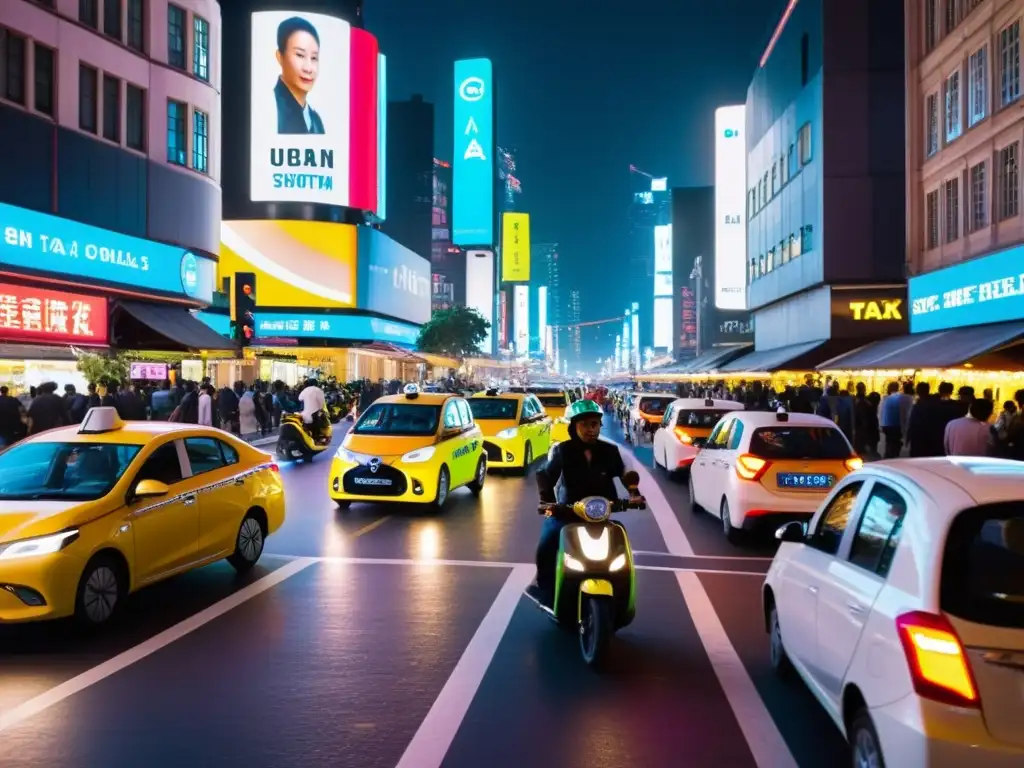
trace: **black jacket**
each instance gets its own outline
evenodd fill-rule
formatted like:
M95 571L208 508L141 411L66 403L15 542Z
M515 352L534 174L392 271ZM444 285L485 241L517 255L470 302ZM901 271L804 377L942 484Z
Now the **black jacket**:
M572 437L567 441L560 443L551 450L547 461L537 473L537 482L542 502L558 502L564 504L571 504L589 496L598 496L615 500L619 495L613 481L625 474L625 466L617 445L600 440L592 444L585 444L577 438ZM584 453L588 448L592 454L589 464ZM556 496L555 489L560 479L561 485Z
M278 134L325 134L324 124L317 112L310 107L310 120L311 126L307 128L302 106L298 103L285 84L279 79L274 90L277 107L278 125Z

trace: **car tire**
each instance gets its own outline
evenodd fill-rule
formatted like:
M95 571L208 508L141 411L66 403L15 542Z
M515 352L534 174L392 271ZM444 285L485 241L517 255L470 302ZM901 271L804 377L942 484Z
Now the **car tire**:
M522 470L522 476L528 476L534 459L533 454L532 444L527 440L524 450L524 462Z
M486 457L482 455L479 460L477 468L474 476L474 480L469 483L468 487L474 496L479 496L483 490L487 474L487 466Z
M723 497L720 508L720 517L725 537L727 541L734 544L738 542L740 537L741 531L732 525L730 511L728 501Z
M862 766L875 766L879 768L885 768L885 762L879 737L868 712L866 708L860 708L854 715L847 730L847 734L851 755L851 767L858 768Z
M692 513L696 514L701 511L701 507L696 501L694 483L692 474L691 474L688 481L688 489L689 493L690 509Z
M450 494L450 474L447 466L442 466L439 472L437 494L430 505L435 512L441 512Z
M343 500L335 500L335 504L338 510L345 510L349 509L352 503L351 501Z
M262 522L253 511L249 511L241 522L236 538L236 547L234 552L227 558L229 563L240 573L248 572L256 565L264 549L266 533Z
M95 628L109 623L120 611L124 599L128 591L128 578L123 564L115 556L101 553L90 560L83 570L76 593L74 615L77 622L87 628Z
M770 610L768 620L770 639L770 660L773 670L777 676L783 679L788 679L792 677L793 669L791 661L785 648L778 616L777 606L773 603Z

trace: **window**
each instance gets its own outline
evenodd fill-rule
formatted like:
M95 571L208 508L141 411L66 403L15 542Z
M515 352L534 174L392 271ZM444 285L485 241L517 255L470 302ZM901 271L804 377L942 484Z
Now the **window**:
M36 42L33 44L34 52L34 106L37 111L52 116L54 115L55 85L55 52L51 49Z
M984 161L971 167L969 172L970 194L970 218L969 223L971 232L977 231L987 226L986 173L986 164Z
M145 90L127 83L126 90L126 143L129 148L145 151L145 131L146 127L145 108Z
M188 438L184 442L193 476L223 468L225 464L222 454L220 441L213 438Z
M806 123L800 129L798 135L799 157L799 163L801 167L806 165L812 160L811 131L811 123Z
M186 12L180 7L170 4L168 8L168 65L185 70L185 30Z
M944 0L945 4L945 33L948 34L959 24L962 19L962 0Z
M0 501L89 501L102 498L110 492L140 450L140 446L127 444L64 442L20 443L0 455L0 475L5 479L0 494Z
M26 55L27 47L25 38L5 29L0 29L0 67L2 67L3 95L5 99L24 106L26 102Z
M467 403L462 399L455 401L459 412L461 423L464 428L472 427L474 423L472 414Z
M103 28L104 34L118 40L122 40L122 5L121 0L106 0L103 4Z
M938 95L934 93L926 96L926 156L930 157L936 153L939 147L939 124L938 107L937 103Z
M120 143L121 133L121 83L118 78L103 74L103 137L115 143Z
M1019 153L1019 142L1015 142L999 150L999 166L998 170L999 188L999 221L1017 216L1019 212L1019 173L1017 161Z
M487 420L491 419L506 420L514 420L518 407L518 402L510 398L479 397L470 399L469 404L474 417L479 420ZM525 415L527 401L524 400L523 410Z
M236 449L225 442L221 442L220 445L225 464L229 466L239 463L239 455Z
M78 7L79 7L78 16L80 22L92 28L97 29L99 21L98 12L98 0L79 0Z
M369 407L351 430L355 434L380 435L423 436L433 435L436 431L441 410L440 406L416 405L405 403L375 403Z
M801 82L802 86L807 86L809 79L809 37L807 33L804 33L801 38Z
M795 163L797 156L795 152L795 146L792 142L789 146L787 154L787 176L791 178L792 176L796 174L798 170Z
M903 521L907 511L906 504L901 495L887 486L876 483L868 499L851 548L850 562L883 578L887 577L898 543Z
M835 496L821 515L815 529L807 538L807 544L827 554L833 555L837 553L844 533L848 525L850 517L856 507L857 498L862 487L863 482L854 482L847 486Z
M79 73L79 129L92 133L97 133L98 103L98 71L94 68L84 64L80 64Z
M143 53L146 49L145 40L145 23L144 0L128 0L127 11L127 42L128 46Z
M968 122L971 127L984 119L987 113L988 84L987 46L984 46L969 57L968 64L968 92L969 96L968 105Z
M945 122L945 139L947 143L951 142L961 135L961 114L960 73L958 69L946 79L944 86Z
M461 420L455 400L450 400L444 409L444 421L443 425L445 430L456 429L461 428Z
M1000 101L1001 106L1005 106L1017 100L1020 95L1020 20L1000 31L998 38L999 47L1001 88Z
M841 431L833 427L815 427L789 426L781 424L777 426L758 428L752 434L749 451L756 456L770 460L801 459L827 459L840 460L849 458L853 452Z
M193 117L193 169L203 173L208 173L209 131L209 119L207 113L195 109Z
M193 27L193 75L205 81L209 81L209 21L195 15Z
M924 17L925 23L924 36L925 52L927 53L934 49L937 44L939 37L938 23L937 4L938 0L924 0Z
M939 195L938 190L934 190L926 195L926 250L937 248L939 240Z
M806 225L800 228L800 253L810 252L813 248L813 227L810 225Z
M959 201L959 179L955 178L946 181L944 186L945 202L945 242L948 243L952 242L959 238L959 218L960 214Z
M144 480L154 480L169 485L173 485L183 479L182 469L175 442L171 441L160 446L149 456L135 477L135 484Z
M179 165L187 165L186 126L188 108L186 104L169 99L167 111L167 142L168 162Z
M774 197L777 193L778 189L777 166L773 163L771 170L771 196Z

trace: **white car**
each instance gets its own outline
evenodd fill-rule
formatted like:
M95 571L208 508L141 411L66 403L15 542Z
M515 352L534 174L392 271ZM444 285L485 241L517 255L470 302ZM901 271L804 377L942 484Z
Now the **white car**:
M743 403L727 400L706 398L681 398L672 402L666 410L659 429L654 436L653 447L654 465L663 467L670 472L688 469L695 458L700 448L707 440L712 430L724 415L730 412L744 410Z
M898 768L1005 768L1024 766L1024 463L996 459L935 458L887 461L871 464L840 482L808 526L793 522L779 529L780 546L762 588L766 627L771 635L771 663L780 672L796 671L845 735L852 748L853 765Z
M673 394L654 392L634 392L629 397L628 425L631 433L635 436L639 436L645 433L653 433L659 423L660 424L669 405L677 399Z
M742 411L728 414L721 419L691 464L689 487L691 511L706 510L721 520L724 533L729 541L737 541L742 531L757 531L768 525L773 527L790 520L808 521L836 482L863 465L845 436L831 420L815 415L780 412Z

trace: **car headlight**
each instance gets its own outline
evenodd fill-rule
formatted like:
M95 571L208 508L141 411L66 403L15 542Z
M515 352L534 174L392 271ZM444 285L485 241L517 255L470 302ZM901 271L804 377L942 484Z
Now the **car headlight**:
M414 450L402 456L400 460L404 463L419 463L428 461L434 456L435 450L435 446L430 446Z
M77 529L63 531L55 534L24 539L0 545L0 560L4 560L53 554L60 551L69 545L79 537L79 533Z
M361 455L349 451L343 447L339 447L335 454L337 459L351 463L360 464L362 463L362 459Z
M518 433L518 427L512 427L500 431L496 434L496 438L501 439L511 439L515 437Z

